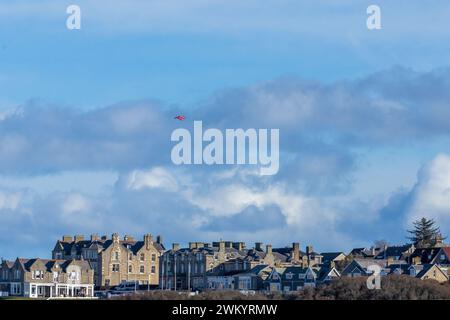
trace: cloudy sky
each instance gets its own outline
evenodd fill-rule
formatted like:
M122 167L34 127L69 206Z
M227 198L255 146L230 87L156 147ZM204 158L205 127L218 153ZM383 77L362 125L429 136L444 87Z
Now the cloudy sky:
M293 241L313 245L318 251L345 250L386 238L390 243L403 243L412 220L425 215L436 220L444 234L450 235L450 5L448 1L388 1L367 1L221 0L49 1L16 0L0 2L0 257L48 257L56 239L65 234L96 234L127 233L140 237L145 233L162 234L167 245L174 242L230 240L288 245ZM260 176L256 166L174 166L170 160L171 132L180 126L192 129L193 120L202 120L205 128L280 128L280 170L275 176ZM382 29L369 31L366 26L366 6L376 3L381 7ZM82 30L66 29L66 7L77 3L82 11ZM183 123L172 118L181 113L188 117Z

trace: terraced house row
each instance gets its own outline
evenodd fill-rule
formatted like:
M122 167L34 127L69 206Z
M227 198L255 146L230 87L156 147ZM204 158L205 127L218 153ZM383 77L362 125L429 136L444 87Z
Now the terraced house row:
M170 249L166 249L159 235L155 239L149 234L144 235L141 241L127 235L122 238L115 232L111 237L92 235L87 239L80 235L63 237L57 241L51 253L53 259L28 259L18 258L14 261L2 260L0 267L0 294L33 297L57 298L66 297L79 297L90 298L94 296L94 288L98 290L109 289L124 283L134 283L136 290L143 287L147 290L233 290L276 291L287 292L299 290L309 286L315 287L341 277L368 277L371 273L369 266L378 265L383 276L394 274L441 282L449 281L450 247L440 241L432 247L418 248L411 244L399 246L375 246L368 248L355 248L347 254L343 252L316 252L310 244L302 251L300 244L295 242L286 247L276 247L258 242L247 248L244 242L221 241L209 243L201 242L190 242L187 248L174 243Z

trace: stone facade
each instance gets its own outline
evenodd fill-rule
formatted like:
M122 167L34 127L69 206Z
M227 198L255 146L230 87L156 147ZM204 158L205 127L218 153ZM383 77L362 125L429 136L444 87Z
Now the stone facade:
M94 291L94 273L88 261L70 260L50 260L35 258L37 259L21 259L17 258L15 262L7 261L2 261L0 268L0 292L6 292L11 296L22 296L34 298L69 297L93 297Z
M60 258L83 259L89 261L95 273L94 282L97 287L109 287L118 285L124 282L135 282L141 285L158 286L159 282L159 260L164 251L164 247L159 235L155 242L153 238L150 234L145 234L142 241L137 241L132 237L127 235L121 240L116 232L109 239L105 236L100 238L96 235L92 235L90 240L86 240L81 236L76 236L73 238L69 236L64 236L62 240L58 240L52 252L53 258Z
M206 289L211 286L211 281L215 282L228 281L230 275L246 272L259 265L277 266L290 265L306 265L314 263L305 253L300 251L298 243L293 243L292 248L274 248L269 244L264 247L262 243L257 242L254 247L246 250L244 242L219 241L211 244L200 242L191 242L188 248L180 248L178 244L173 244L172 249L164 253L161 258L160 269L160 289L183 290L199 290ZM229 286L226 282L223 286Z

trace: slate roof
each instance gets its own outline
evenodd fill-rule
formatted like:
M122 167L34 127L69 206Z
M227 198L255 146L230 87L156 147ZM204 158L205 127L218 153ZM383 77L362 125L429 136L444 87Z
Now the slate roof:
M441 249L440 247L435 247L437 248L427 248L415 249L413 253L412 253L410 257L412 258L419 257L422 264L426 264L432 261Z
M336 271L338 275L340 275L338 271L334 268L326 267L322 267L318 270L316 270L317 278L318 281L320 282L324 281L324 280L328 275L331 271L335 270Z
M32 266L37 263L42 263L45 267L48 272L50 272L53 267L57 264L59 268L60 268L65 271L68 266L73 264L81 267L87 269L91 269L91 267L88 261L84 260L64 260L44 259L36 258L28 259L18 258L17 261L23 266L24 270L29 271L30 271Z
M409 245L397 246L389 246L384 250L380 251L376 257L378 259L383 259L389 257L401 257L405 252L409 250L412 246L410 243Z
M389 274L391 274L395 272L396 270L400 270L400 273L403 274L408 273L408 271L410 267L410 265L406 263L401 263L399 264L391 264L385 268Z
M333 261L335 259L340 255L342 254L346 255L342 252L325 252L320 254L323 256L323 263Z
M77 242L71 241L73 242L65 242L58 240L57 245L64 250L65 255L70 255L73 249L74 249L77 255L81 255L83 248L100 249L106 249L113 244L113 241L110 239L106 240L82 240ZM125 247L128 248L135 254L144 246L145 242L143 241L126 241L120 240L120 244ZM165 251L164 247L161 243L153 242L154 247L161 252Z

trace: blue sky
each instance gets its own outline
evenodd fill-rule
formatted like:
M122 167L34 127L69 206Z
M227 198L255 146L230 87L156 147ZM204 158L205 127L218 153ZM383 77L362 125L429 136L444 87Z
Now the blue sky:
M282 246L294 241L313 244L322 251L368 245L381 238L397 243L405 242L405 230L413 219L423 214L436 219L447 236L450 230L450 182L449 134L450 96L450 4L445 1L376 1L235 1L231 0L153 1L41 1L19 0L0 3L0 256L47 256L55 240L65 233L161 233L168 242L225 239L268 242ZM180 112L189 118L181 125L189 127L194 119L203 121L206 126L224 128L280 128L281 144L280 171L275 177L259 177L251 167L174 167L170 161L170 132L181 124L173 121L173 115ZM366 27L366 6L376 3L381 7L382 30L369 31ZM65 26L67 5L78 4L82 11L82 29L69 31Z

